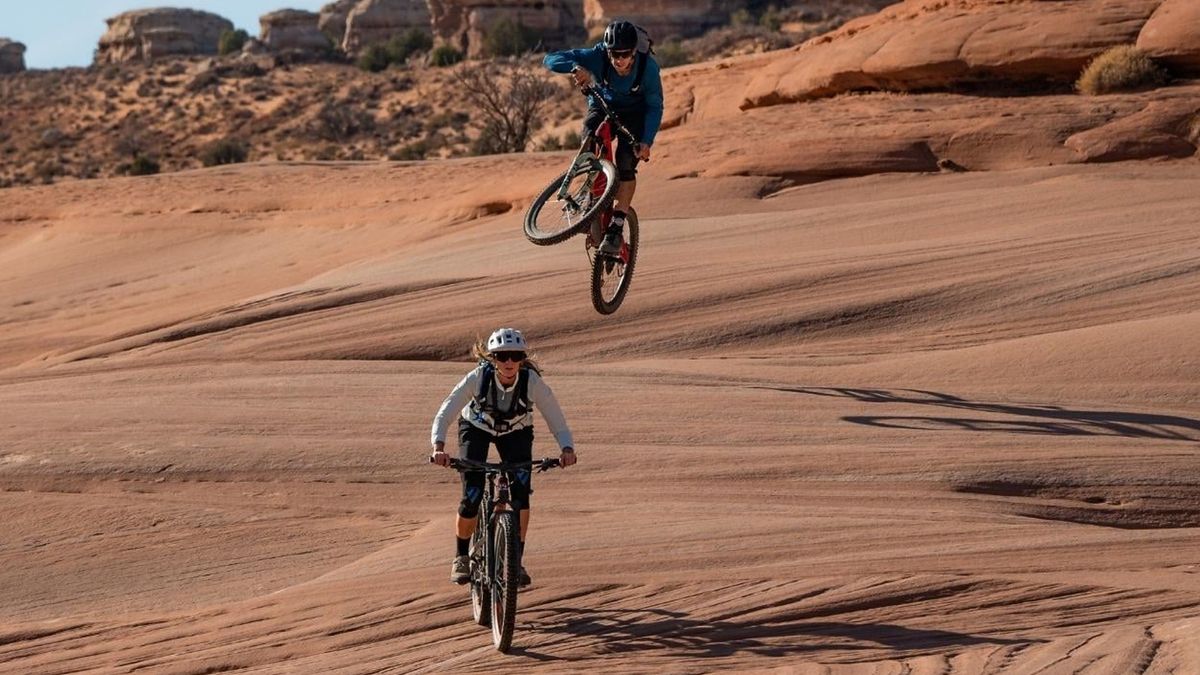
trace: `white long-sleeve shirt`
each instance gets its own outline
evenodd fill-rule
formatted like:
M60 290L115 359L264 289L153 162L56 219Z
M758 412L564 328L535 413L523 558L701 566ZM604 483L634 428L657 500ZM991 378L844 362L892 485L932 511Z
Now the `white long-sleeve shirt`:
M504 410L511 409L521 376L529 376L528 395L531 411L521 419L511 421L511 427L503 433L509 433L532 425L532 411L535 407L540 411L560 448L574 447L572 435L560 406L553 392L537 372L523 367L510 387L501 386L498 375L492 377L497 407ZM480 384L483 366L479 366L464 376L442 403L433 421L431 432L431 443L443 442L453 418L460 417L473 425L490 433L497 434L485 421L472 414L472 402Z

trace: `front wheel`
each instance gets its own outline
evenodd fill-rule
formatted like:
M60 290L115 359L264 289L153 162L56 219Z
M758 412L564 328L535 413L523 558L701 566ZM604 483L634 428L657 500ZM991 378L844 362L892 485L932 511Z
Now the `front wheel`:
M622 233L622 246L617 258L594 252L592 260L591 295L594 308L599 314L608 315L614 313L621 305L630 287L637 257L639 233L637 213L630 207Z
M470 592L473 618L479 626L488 626L491 618L491 590L488 582L493 576L491 572L492 562L485 549L485 534L486 530L484 514L490 512L490 506L485 499L480 508L480 515L470 542Z
M549 245L559 243L585 230L589 222L611 203L618 184L616 167L606 159L593 158L581 166L576 165L550 183L532 203L525 215L524 230L527 239L536 245ZM568 182L565 195L559 198L564 181Z
M496 514L493 544L495 571L492 581L491 608L491 624L494 644L497 650L503 653L507 653L511 645L514 630L520 569L518 553L519 529L517 515L514 511L505 511Z

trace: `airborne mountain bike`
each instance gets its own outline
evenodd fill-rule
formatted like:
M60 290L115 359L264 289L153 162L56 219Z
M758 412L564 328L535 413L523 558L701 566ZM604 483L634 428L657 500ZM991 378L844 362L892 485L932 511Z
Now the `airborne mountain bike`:
M519 557L519 515L510 505L509 474L514 471L536 469L539 473L560 465L557 458L548 458L522 463L493 463L451 458L448 465L460 472L477 471L485 473L486 481L476 527L470 543L470 594L473 617L477 624L491 627L494 647L502 653L508 653L514 632L521 564Z
M617 255L607 255L599 252L598 247L611 220L611 204L619 182L614 160L614 144L617 134L635 147L637 142L632 133L621 123L596 87L591 85L582 88L582 93L597 102L604 116L603 122L583 138L578 152L568 169L548 185L532 203L525 215L524 230L526 236L532 243L545 246L559 243L586 231L585 250L591 265L591 295L594 308L601 314L611 314L619 308L629 289L636 261L639 234L637 213L629 207L622 234L622 247Z

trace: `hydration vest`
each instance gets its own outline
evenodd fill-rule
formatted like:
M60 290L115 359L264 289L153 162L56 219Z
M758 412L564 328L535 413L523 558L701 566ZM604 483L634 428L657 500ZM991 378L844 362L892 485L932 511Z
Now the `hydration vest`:
M510 408L506 410L499 410L497 391L494 385L496 373L495 367L489 361L482 364L478 389L469 406L469 414L465 414L469 421L492 430L497 435L524 428L529 422L533 407L529 399L528 392L531 369L526 365L522 365L519 370Z
M646 65L650 58L650 52L643 53L637 51L637 65L634 66L634 86L630 86L629 90L630 94L636 94L642 90L642 81L646 76ZM608 74L613 72L612 62L605 55L604 64L604 73L601 78L601 83L605 85L608 89L612 89L612 85L608 83Z

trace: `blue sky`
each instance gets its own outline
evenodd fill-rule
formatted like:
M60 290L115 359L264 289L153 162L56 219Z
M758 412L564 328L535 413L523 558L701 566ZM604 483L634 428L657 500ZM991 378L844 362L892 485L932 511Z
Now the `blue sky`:
M10 38L26 45L25 61L28 68L51 68L89 65L99 39L106 29L105 19L128 10L164 6L198 9L219 14L253 35L259 34L259 17L274 10L288 8L316 11L330 0L164 0L147 2L139 0L0 0L0 37Z

